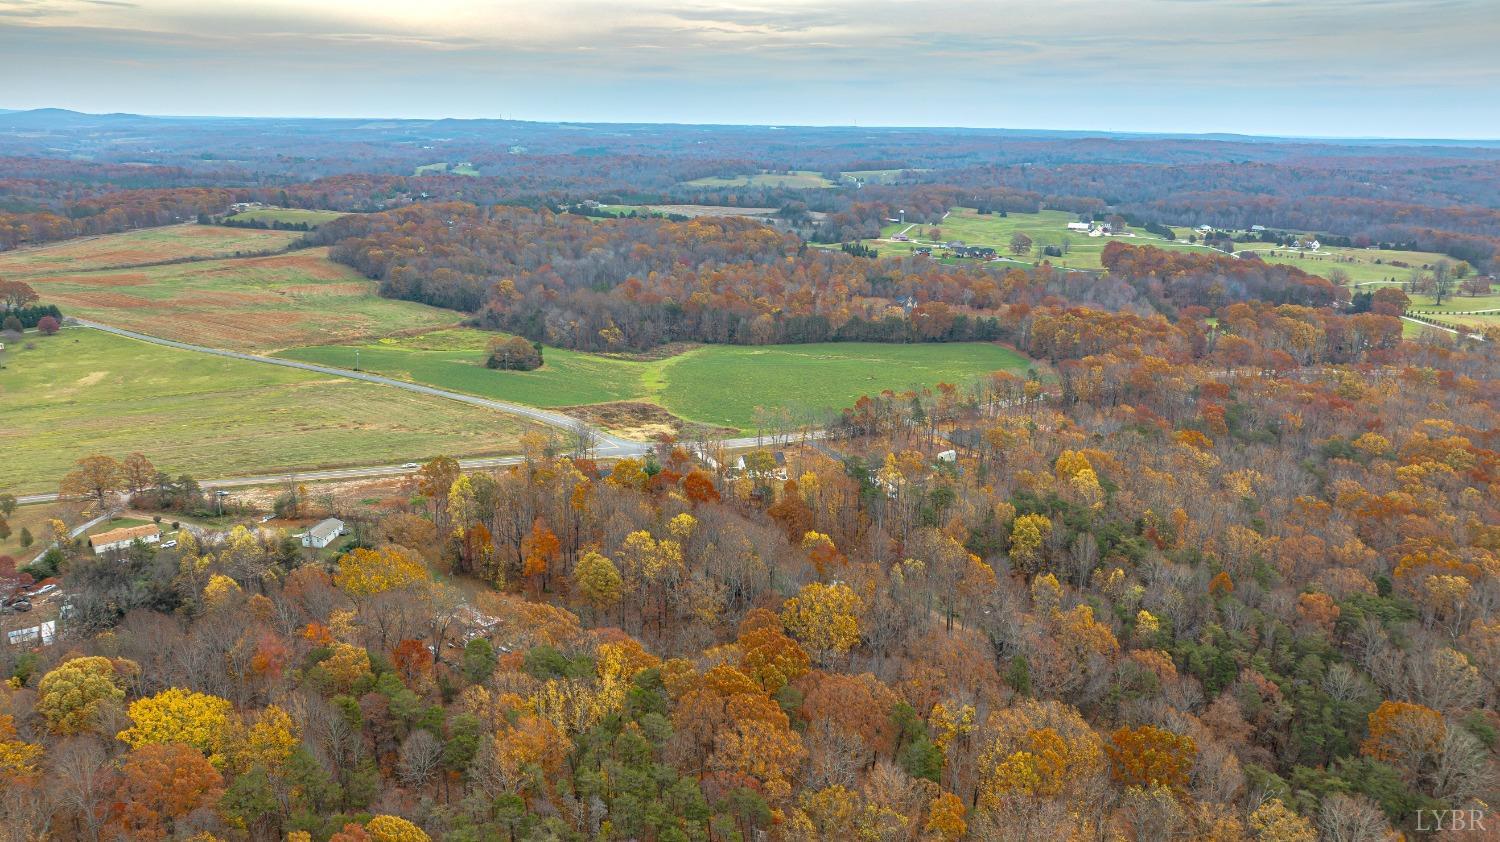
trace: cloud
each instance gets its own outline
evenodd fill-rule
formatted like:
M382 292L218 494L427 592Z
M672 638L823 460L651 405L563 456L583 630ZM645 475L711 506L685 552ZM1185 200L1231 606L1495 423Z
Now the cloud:
M916 124L922 122L1136 129L1284 130L1301 122L1308 133L1434 133L1434 125L1500 133L1500 114L1472 105L1500 86L1500 63L1493 56L1500 18L1484 0L1044 0L1016 2L845 0L551 0L545 3L382 0L268 0L231 4L177 0L0 0L0 68L12 82L4 96L99 110L150 110L168 102L173 112L403 114L593 119L792 123Z

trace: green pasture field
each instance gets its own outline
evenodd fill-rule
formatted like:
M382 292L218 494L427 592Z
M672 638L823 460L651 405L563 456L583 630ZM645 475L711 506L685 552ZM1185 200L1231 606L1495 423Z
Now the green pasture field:
M1467 315L1439 316L1438 318L1446 320L1450 319L1456 322L1470 325L1478 329L1482 329L1494 327L1500 327L1500 313L1483 313L1485 314Z
M184 224L69 240L45 245L0 252L0 277L28 281L35 276L130 266L187 258L226 258L241 254L261 254L284 249L302 236L299 232L250 229L192 224Z
M419 461L440 454L469 455L513 452L523 426L511 417L460 403L351 380L153 345L84 328L67 328L55 337L29 337L0 354L0 488L17 494L50 491L79 457L100 453L122 458L134 450L146 454L160 470L206 478L388 462Z
M929 170L913 168L911 169L888 169L876 170L844 171L840 174L849 179L872 184L888 184L895 183L904 172L925 172Z
M356 345L327 345L287 349L276 356L345 368L355 367L357 350L359 368L388 376L477 395L545 407L580 405L630 399L643 393L639 381L645 364L563 349L545 348L543 368L528 372L498 372L483 367L487 343L495 334L477 330L456 328L405 338L392 338Z
M995 370L1025 371L1031 363L1025 357L998 345L986 343L920 344L835 343L765 346L701 346L662 360L640 361L546 347L543 367L533 372L496 372L483 367L484 349L492 334L467 328L354 346L335 345L288 349L279 356L340 367L354 367L357 348L361 368L385 375L477 395L545 407L562 407L631 400L655 403L683 420L751 431L756 420L756 407L783 407L812 414L826 413L849 405L863 395L945 382L962 384Z
M289 223L305 223L310 227L316 227L321 224L338 218L346 214L337 211L288 208L264 208L234 214L231 219L239 221L255 221Z
M912 242L891 242L890 237L906 229L909 224L888 224L882 228L882 240L865 243L879 250L880 256L905 256L921 245L932 247L936 258L942 249L927 237L928 231L933 228L941 230L940 242L963 241L966 245L994 247L1003 259L998 265L1031 265L1044 259L1056 266L1074 269L1101 270L1100 256L1105 245L1112 241L1120 241L1132 245L1148 245L1170 250L1211 251L1206 247L1180 241L1166 241L1140 229L1134 230L1135 236L1115 237L1090 237L1085 233L1068 231L1066 225L1079 217L1069 212L1045 210L1035 214L1012 213L1005 217L995 213L982 215L972 208L952 208L947 218L937 223L913 225L906 233ZM1010 254L1010 240L1017 231L1033 239L1033 252L1018 256ZM1067 242L1067 251L1062 257L1042 257L1035 252L1035 246L1062 245Z
M1426 293L1409 293L1411 310L1433 313L1473 313L1477 311L1500 310L1500 293L1493 293L1486 295L1473 296L1449 293L1440 305L1433 303L1433 296Z
M812 171L794 171L786 173L772 173L768 172L730 176L714 176L695 179L683 183L687 186L709 188L752 187L823 188L836 186L820 173Z
M46 303L55 303L68 314L161 337L214 347L261 350L384 336L399 331L420 331L457 323L461 314L416 303L380 298L375 284L348 267L328 261L326 249L305 249L266 257L200 261L104 271L60 272L26 278ZM295 232L253 232L296 236Z
M993 343L906 344L864 343L823 343L806 345L746 346L705 346L663 361L655 385L657 402L675 414L694 421L751 431L758 407L784 408L813 419L853 404L860 397L891 389L899 391L941 383L965 384L996 370L1024 373L1031 364L1025 356Z
M1463 326L1478 332L1490 328L1500 327L1500 312L1495 313L1471 314L1442 313L1431 316L1432 317L1451 326Z
M464 162L451 164L447 162L437 162L416 167L414 174L418 176L425 175L434 175L445 174L475 177L481 175L480 171L468 162Z
M1457 262L1440 254L1423 252L1347 248L1322 248L1316 252L1295 250L1285 247L1262 243L1245 244L1239 253L1254 251L1266 262L1296 266L1304 271L1324 277L1335 268L1344 269L1353 284L1365 284L1386 281L1404 283L1410 276L1412 267L1429 266L1441 259ZM1410 264L1405 267L1391 265L1392 260Z

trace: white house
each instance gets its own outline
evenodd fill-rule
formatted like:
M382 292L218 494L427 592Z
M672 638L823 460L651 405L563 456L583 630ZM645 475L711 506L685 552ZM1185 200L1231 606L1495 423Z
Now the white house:
M939 452L937 455L937 461L941 463L956 463L957 457L956 449L949 449Z
M154 524L146 524L141 526L119 528L96 534L90 537L89 541L97 556L112 550L129 548L136 540L146 544L154 544L160 542L160 528Z
M321 549L326 547L334 541L344 530L344 524L341 520L334 518L328 518L309 528L301 537L301 542L304 547L308 547Z
M1092 224L1087 222L1076 221L1067 223L1067 229L1071 231L1082 232L1087 232L1091 230Z
M733 464L732 469L733 474L747 474L758 479L773 478L784 482L788 477L785 453L781 451L773 451L772 456L774 466L767 471L749 470L744 455L739 456Z

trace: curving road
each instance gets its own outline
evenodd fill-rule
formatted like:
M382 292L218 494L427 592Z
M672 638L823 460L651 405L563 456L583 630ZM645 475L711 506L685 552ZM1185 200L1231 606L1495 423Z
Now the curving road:
M614 459L642 456L653 450L653 445L619 437L564 414L521 404L495 400L391 378L372 373L197 345L145 334L70 316L67 323L165 347L257 363L273 365L362 381L455 401L496 411L552 427L589 440L594 454L601 458ZM274 474L206 480L199 483L203 488L216 489L274 484L294 477L299 481L319 481L400 476L415 473L417 469L403 464L392 464L303 471L285 471ZM520 456L458 459L464 469L496 467L520 463ZM730 450L760 446L768 440L764 437L754 436L723 440L722 445ZM17 502L23 504L54 502L60 496L55 493L17 496ZM811 434L815 439L823 436L822 431Z
M615 436L594 428L570 416L530 406L485 398L391 378L372 373L247 353L230 351L176 341L77 318L70 318L69 323L132 339L173 348L246 361L273 365L368 382L487 408L560 429L571 434L591 437L595 443L593 450L602 457L617 458L643 454L649 449L648 445Z

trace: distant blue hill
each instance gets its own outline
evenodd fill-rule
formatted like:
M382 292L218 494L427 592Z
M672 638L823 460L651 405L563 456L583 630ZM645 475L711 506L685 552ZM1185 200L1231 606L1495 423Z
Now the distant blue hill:
M861 134L924 131L1013 139L1072 140L1104 138L1126 140L1178 140L1252 144L1292 142L1346 146L1500 148L1500 139L1386 138L1354 138L1294 136L1264 136L1229 133L1127 132L1102 130L998 128L943 126L920 127L834 126L687 124L542 122L500 119L316 118L299 117L157 116L122 113L92 114L59 108L43 108L27 110L0 109L0 130L12 129L65 131L83 128L116 128L217 123L228 124L260 123L316 129L351 128L380 131L410 130L478 135L503 128L562 127L613 132L670 127L691 128L705 131L758 129L834 135L856 131Z

